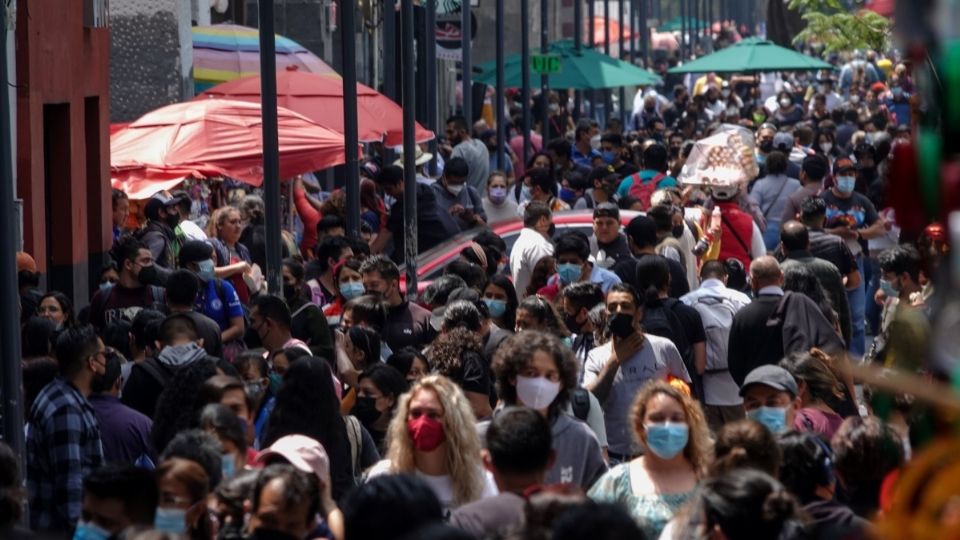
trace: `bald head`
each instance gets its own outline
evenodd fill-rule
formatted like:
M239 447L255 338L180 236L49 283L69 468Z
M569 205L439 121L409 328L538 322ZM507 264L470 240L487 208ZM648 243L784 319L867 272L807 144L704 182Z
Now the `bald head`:
M778 262L773 256L763 256L756 259L751 263L750 272L751 282L754 292L758 292L761 289L768 286L778 286L782 285L783 275Z
M781 241L783 248L786 253L790 253L796 251L807 250L809 246L809 237L807 227L803 224L795 220L791 220L782 225L780 233Z

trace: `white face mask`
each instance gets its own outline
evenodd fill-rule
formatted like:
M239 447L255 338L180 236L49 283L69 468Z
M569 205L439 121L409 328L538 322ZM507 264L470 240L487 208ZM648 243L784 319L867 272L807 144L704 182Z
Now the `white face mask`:
M560 382L554 382L550 381L544 377L530 377L518 376L516 384L517 398L526 406L538 410L547 408L554 400L559 393L560 389Z
M828 142L829 143L823 143L821 144L821 148L824 153L828 153L832 150L833 144Z
M447 184L446 188L450 193L454 195L458 195L464 188L465 186L464 184L454 185Z

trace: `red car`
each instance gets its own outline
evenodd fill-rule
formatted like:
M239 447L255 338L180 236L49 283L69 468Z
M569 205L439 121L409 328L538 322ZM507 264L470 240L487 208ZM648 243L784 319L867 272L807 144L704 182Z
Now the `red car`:
M461 252L483 228L475 228L457 235L445 242L417 256L417 285L418 293L422 293L431 282L443 274L443 270L448 263L458 257ZM553 214L552 219L556 229L555 236L571 230L578 230L589 236L593 236L593 210L575 210ZM507 248L507 257L523 227L522 218L518 218L489 224L490 229L505 241ZM620 210L620 218L622 227L626 226L632 219L643 213L638 211ZM400 291L406 291L406 279L405 264L400 267L401 273Z

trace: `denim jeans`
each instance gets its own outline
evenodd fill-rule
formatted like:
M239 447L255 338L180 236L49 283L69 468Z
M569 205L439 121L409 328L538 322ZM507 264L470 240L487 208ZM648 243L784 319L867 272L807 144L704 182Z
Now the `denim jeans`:
M850 305L852 335L848 350L852 356L859 360L863 358L865 351L865 323L866 285L862 278L860 284L857 288L847 292L849 307ZM857 257L857 264L862 277L864 274L864 257L861 255Z
M865 302L865 312L866 320L869 324L874 336L878 334L881 320L882 308L874 301L874 297L879 287L881 273L878 258L872 257L865 261L865 266L868 265L868 270L869 276L862 276L862 279L867 283L866 287Z

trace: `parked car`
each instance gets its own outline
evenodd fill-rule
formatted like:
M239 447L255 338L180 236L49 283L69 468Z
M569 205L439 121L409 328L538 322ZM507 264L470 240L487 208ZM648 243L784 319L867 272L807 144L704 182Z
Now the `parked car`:
M462 250L467 247L474 237L485 229L476 228L460 233L449 240L417 256L417 285L418 293L422 293L429 284L443 274L443 270L448 263L458 257ZM552 214L552 219L556 229L554 236L558 236L565 232L575 230L585 233L588 237L593 235L593 214L591 210L576 210ZM502 238L507 246L507 257L523 227L522 219L518 218L489 224L489 229ZM621 227L625 227L631 220L643 212L620 210ZM401 290L406 291L406 266L401 264Z

